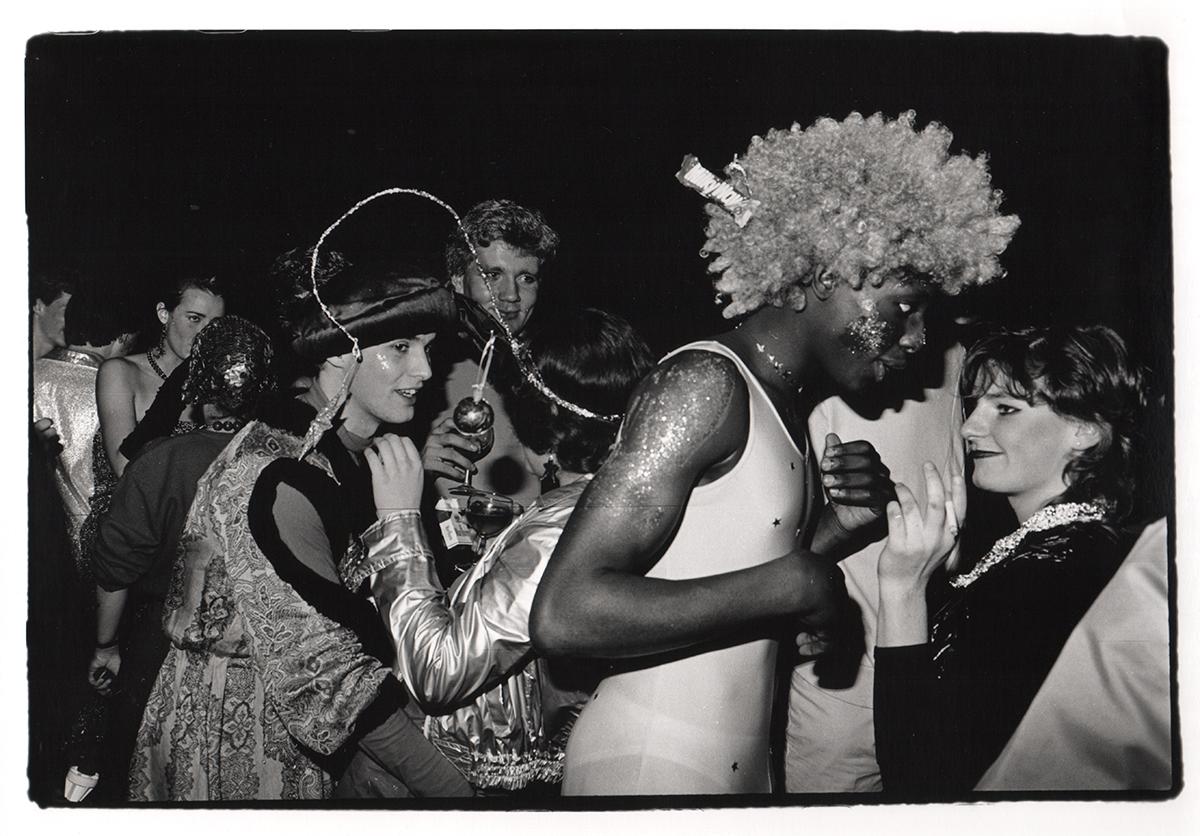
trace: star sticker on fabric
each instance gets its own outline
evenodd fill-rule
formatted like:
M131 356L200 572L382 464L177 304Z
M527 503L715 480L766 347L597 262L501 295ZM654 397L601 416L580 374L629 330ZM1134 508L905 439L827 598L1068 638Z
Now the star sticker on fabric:
M756 346L756 350L761 353L765 351L765 346L764 344L756 343L755 346Z
M738 764L739 763L735 762L732 765L732 771L736 772L738 769Z
M781 519L779 518L775 518L772 523L773 528L774 527L778 527L781 523Z

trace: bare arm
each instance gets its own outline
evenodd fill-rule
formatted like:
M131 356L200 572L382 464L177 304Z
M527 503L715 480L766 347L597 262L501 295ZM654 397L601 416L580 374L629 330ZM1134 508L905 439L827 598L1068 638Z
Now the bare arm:
M121 666L120 646L116 643L121 618L126 604L127 590L108 591L97 585L96 589L97 611L97 622L94 654L88 670L88 678L90 683L99 693L106 694L112 689Z
M745 382L731 360L705 352L686 352L657 367L638 388L614 452L582 496L543 577L531 612L531 633L535 648L542 654L613 657L641 655L691 646L763 618L790 614L821 624L836 609L837 569L807 553L793 553L753 568L703 578L671 580L644 577L660 557L682 518L691 489L712 466L741 451L748 431L748 394Z
M106 454L115 474L122 475L129 460L120 452L121 444L137 425L134 382L138 371L132 362L124 358L112 358L102 364L98 372L96 397L102 436Z
M925 590L931 576L944 562L954 547L965 515L967 498L964 480L960 474L953 474L948 487L934 465L927 461L923 466L925 482L925 502L920 504L905 485L897 485L898 500L888 504L888 541L880 555L877 571L879 582L879 611L876 644L879 648L925 644L929 638Z

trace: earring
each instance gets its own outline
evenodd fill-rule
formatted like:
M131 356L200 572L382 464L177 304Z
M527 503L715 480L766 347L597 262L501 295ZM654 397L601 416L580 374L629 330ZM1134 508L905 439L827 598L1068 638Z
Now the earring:
M558 478L559 467L554 457L553 453L551 453L544 464L544 469L540 479L540 492L544 494L559 487L560 485Z
M166 352L167 326L164 322L161 327L160 338L154 352L160 358L164 356Z
M835 286L835 280L830 274L828 270L820 269L814 276L811 284L813 291L817 298L823 301L828 299L833 293Z

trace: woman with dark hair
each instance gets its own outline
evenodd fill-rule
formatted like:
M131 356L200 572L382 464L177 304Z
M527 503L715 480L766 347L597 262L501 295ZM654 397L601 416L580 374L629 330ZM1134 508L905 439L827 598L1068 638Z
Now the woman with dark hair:
M507 402L530 474L541 478L543 491L528 510L494 539L479 562L444 592L428 550L410 551L384 566L364 563L351 569L353 582L367 580L397 646L396 671L428 713L426 734L483 794L521 793L532 798L557 795L566 740L575 715L591 690L578 672L535 655L529 635L529 612L541 575L579 496L609 452L618 431L616 422L587 417L548 399L533 385L524 385ZM648 347L626 322L597 309L547 318L529 338L529 352L546 386L562 399L599 415L620 415L639 380L654 364Z
M879 560L880 605L876 657L875 717L877 753L886 792L941 795L969 793L1004 748L1054 664L1069 635L1115 572L1133 540L1116 527L1127 514L1134 486L1132 462L1135 426L1146 404L1142 377L1117 334L1103 326L1042 328L999 333L976 344L966 356L961 391L976 404L962 428L975 487L1004 496L1015 513L1019 529L999 540L969 571L952 577L947 602L929 616L925 588L952 551L965 510L966 494L962 476L953 475L949 492L933 465L926 464L927 503L921 508L904 485L897 485L898 502L888 504L888 540Z
M211 319L222 316L225 311L224 290L216 277L189 275L175 281L156 306L156 315L161 325L161 334L157 344L147 352L112 359L101 366L98 377L96 394L100 417L104 453L116 478L122 474L129 458L120 451L122 443L138 424L168 377L189 356L195 336Z
M420 492L418 453L409 440L380 435L384 425L408 422L421 387L431 375L427 352L436 334L456 320L451 293L425 274L411 270L358 268L341 272L321 289L321 299L302 286L288 310L292 349L316 366L312 388L266 407L234 437L201 478L185 526L165 605L164 626L172 642L143 717L132 769L131 794L135 800L319 800L334 796L337 777L347 770L336 795L466 795L470 788L403 715L404 690L389 671L392 649L371 604L340 585L338 563L361 555L378 562L406 546L387 534L416 514ZM372 496L367 464L400 454L419 477L413 492Z
M92 467L94 487L89 514L81 526L80 537L82 554L89 560L95 544L99 522L108 511L117 482L135 451L154 438L189 431L204 421L194 407L183 405L179 393L187 369L180 368L189 354L196 335L209 321L224 314L225 305L222 288L216 276L179 278L172 286L164 301L158 301L156 310L162 329L158 344L148 352L109 359L99 367L95 395L100 425L92 443ZM139 433L134 433L149 411L154 414L153 420ZM136 444L125 444L131 436L137 437Z

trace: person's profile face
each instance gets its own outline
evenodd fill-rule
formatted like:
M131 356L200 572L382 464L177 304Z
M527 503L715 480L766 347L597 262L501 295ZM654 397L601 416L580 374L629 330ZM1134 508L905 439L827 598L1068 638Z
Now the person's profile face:
M35 306L35 324L41 331L42 335L58 348L66 346L65 333L65 316L66 308L72 294L64 292L48 304L39 304Z
M1024 500L1022 504L1038 507L1065 491L1064 470L1079 449L1079 423L1057 414L1047 403L1037 403L1012 395L1001 382L992 381L981 394L961 430L973 468L972 481L979 489Z
M519 334L526 327L538 299L540 262L538 258L498 240L476 251L477 259L471 259L463 276L452 279L456 290L484 307L496 318L504 321L514 334Z
M224 315L225 305L223 297L202 289L190 287L183 292L179 302L174 309L167 310L163 303L159 303L158 314L160 321L165 325L165 339L167 348L181 358L189 357L194 338L210 320Z
M866 281L858 290L841 281L832 294L823 304L822 318L827 325L826 368L829 377L848 392L860 392L871 388L905 367L913 354L925 345L925 314L930 298L930 289L923 281L890 277L877 287Z
M425 333L393 340L362 349L362 363L358 365L350 390L350 396L345 409L347 428L358 435L371 436L381 424L402 424L411 420L420 391L425 381L431 377L429 353L435 334Z

